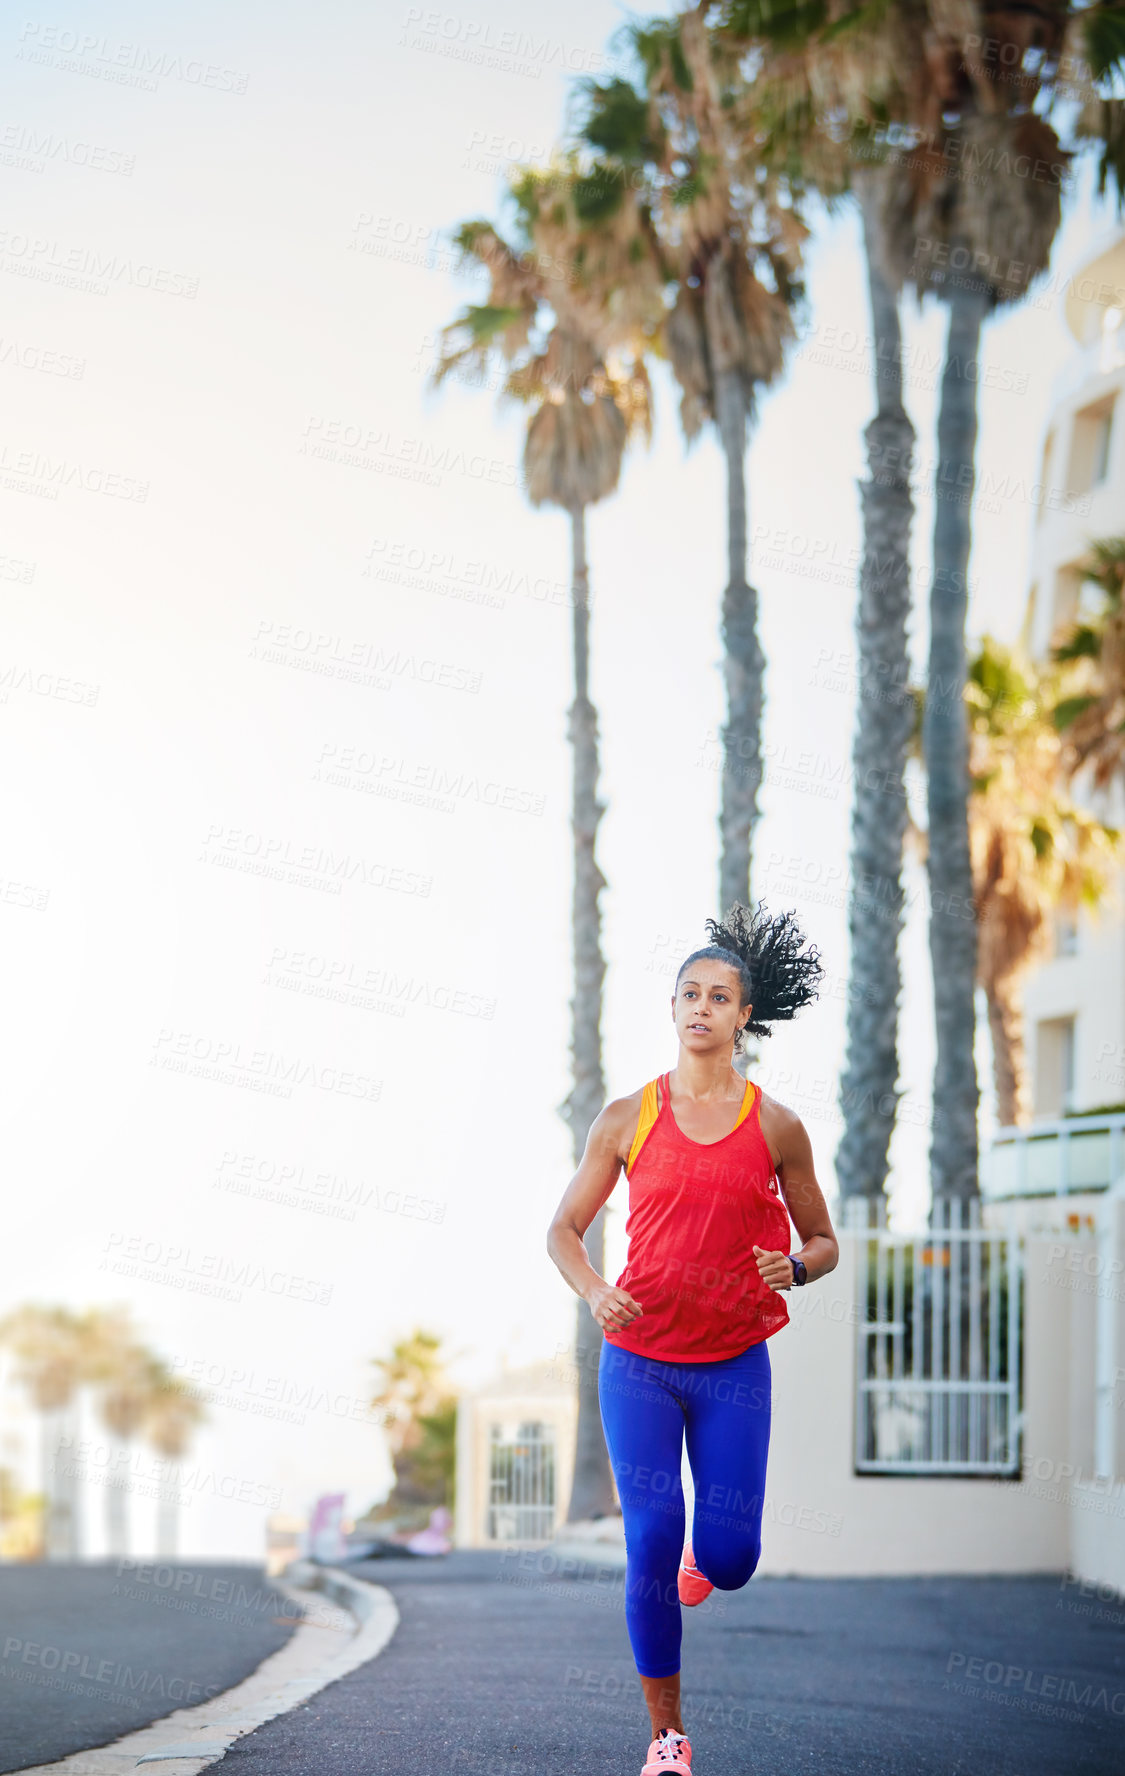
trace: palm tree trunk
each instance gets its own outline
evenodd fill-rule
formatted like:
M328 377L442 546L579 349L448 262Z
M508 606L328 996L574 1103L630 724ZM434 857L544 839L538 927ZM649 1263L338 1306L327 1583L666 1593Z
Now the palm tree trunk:
M876 413L865 432L870 477L861 485L864 537L857 612L858 710L853 746L854 794L852 814L849 925L851 967L847 1013L847 1055L839 1092L845 1130L836 1154L836 1172L842 1197L880 1198L884 1192L897 1103L898 1053L898 1002L902 984L897 941L903 920L902 858L906 816L904 773L913 720L907 640L910 593L909 552L913 507L909 480L915 431L902 403L901 333L897 303L880 263L878 173L864 168L855 179L862 210L875 357Z
M44 1556L47 1560L72 1561L78 1557L77 1497L78 1493L74 1451L77 1441L73 1433L73 1410L68 1404L59 1408L43 1411L41 1418L41 1460L44 1507Z
M106 1514L107 1552L112 1557L120 1557L128 1555L128 1480L126 1475L116 1473L111 1466L107 1474L106 1493ZM127 1456L127 1445L120 1445L120 1453Z
M974 1051L977 938L968 831L968 726L963 694L967 670L965 627L977 419L975 383L963 370L976 359L988 298L983 288L967 280L949 287L949 326L938 422L938 454L929 666L923 726L928 808L928 870L931 906L929 929L937 1043L930 1156L932 1196L971 1198L979 1194L977 1116L979 1093Z
M1030 1088L1020 987L1017 975L1010 975L990 984L986 990L989 1022L992 1044L998 1121L1003 1126L1023 1126L1031 1120Z
M604 807L597 798L598 760L597 713L588 695L589 591L584 506L571 508L572 531L574 699L570 709L568 732L573 751L572 827L574 850L572 933L575 978L572 1002L572 1089L561 1110L571 1130L574 1164L580 1163L592 1122L604 1105L604 1081L601 1056L601 1012L605 962L601 951L599 893L606 884L595 858L596 832ZM597 1376L603 1335L585 1302L578 1303L576 1341L578 1396L575 1466L567 1519L568 1523L610 1513L614 1508L614 1490L600 1413ZM604 1265L605 1207L601 1208L588 1229L584 1241L590 1263L600 1273Z
M178 1550L178 1513L179 1495L175 1478L165 1476L161 1479L158 1491L156 1513L156 1554L158 1558L168 1559L176 1557Z
M747 403L740 370L731 368L715 370L716 421L727 467L728 580L723 597L722 615L723 665L727 702L721 789L719 917L735 902L749 901L752 845L761 775L761 739L764 657L757 634L757 591L747 582L747 507L745 477Z

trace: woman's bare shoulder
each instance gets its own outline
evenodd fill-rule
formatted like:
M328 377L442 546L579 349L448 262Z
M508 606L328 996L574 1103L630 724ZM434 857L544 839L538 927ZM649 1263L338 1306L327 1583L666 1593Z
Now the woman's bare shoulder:
M759 1085L760 1103L760 1118L769 1120L779 1131L794 1132L803 1126L801 1119L795 1111L766 1092Z
M796 1111L767 1094L761 1091L759 1118L760 1125L769 1145L776 1164L784 1163L803 1164L811 1159L811 1146L809 1134L802 1119Z
M642 1085L629 1094L610 1101L605 1105L597 1120L599 1131L607 1142L612 1141L622 1157L626 1157L632 1144L637 1122L640 1115L645 1087Z

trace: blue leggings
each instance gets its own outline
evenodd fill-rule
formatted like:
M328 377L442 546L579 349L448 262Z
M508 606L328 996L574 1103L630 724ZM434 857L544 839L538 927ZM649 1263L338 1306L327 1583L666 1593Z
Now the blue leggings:
M634 1355L604 1339L599 1362L599 1396L603 1428L623 1513L626 1548L626 1625L639 1675L664 1678L679 1671L682 1624L676 1579L685 1537L685 1501L680 1477L685 1433L695 1495L691 1540L696 1567L720 1590L737 1590L749 1580L759 1561L771 1409L771 1365L764 1339L737 1356L720 1361L672 1363Z

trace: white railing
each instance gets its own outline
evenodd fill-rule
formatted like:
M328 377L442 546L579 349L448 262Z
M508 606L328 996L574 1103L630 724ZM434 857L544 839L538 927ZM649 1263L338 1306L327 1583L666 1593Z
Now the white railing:
M1059 1195L1107 1188L1121 1176L1125 1167L1125 1112L1078 1117L999 1129L981 1155L980 1180L982 1195L990 1201L1041 1195Z
M489 1539L501 1541L547 1540L553 1535L555 1515L555 1434L552 1425L536 1421L519 1425L516 1438L505 1438L500 1425L491 1426L489 1451L490 1473L487 1535Z
M855 1471L865 1474L1018 1475L1020 1470L1022 1281L1024 1248L1015 1227L982 1226L980 1201L937 1203L931 1225L924 1233L892 1233L879 1221L863 1228L864 1209L850 1205L849 1223L856 1232L858 1252L857 1377L855 1405Z
M1079 348L1065 360L1053 378L1050 391L1049 404L1052 410L1073 397L1087 384L1097 379L1117 373L1125 366L1125 330L1118 327L1099 335Z

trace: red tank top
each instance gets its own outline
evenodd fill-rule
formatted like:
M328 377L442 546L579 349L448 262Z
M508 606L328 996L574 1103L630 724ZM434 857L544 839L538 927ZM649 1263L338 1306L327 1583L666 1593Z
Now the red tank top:
M667 1074L660 1079L660 1110L632 1156L628 1170L627 1261L615 1284L631 1293L645 1311L627 1329L603 1334L608 1342L631 1352L665 1361L716 1361L735 1356L784 1327L790 1320L783 1295L761 1280L753 1248L790 1251L790 1222L759 1120L760 1088L752 1085L753 1106L728 1135L713 1143L696 1143L681 1132L672 1114Z

